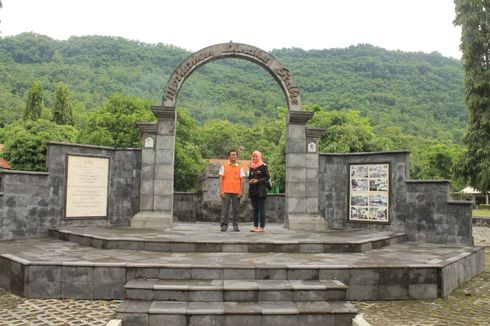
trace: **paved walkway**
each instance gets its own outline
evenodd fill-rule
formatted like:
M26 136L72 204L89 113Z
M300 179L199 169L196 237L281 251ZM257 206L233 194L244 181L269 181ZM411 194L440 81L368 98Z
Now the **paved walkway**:
M364 315L365 319L374 326L404 325L490 325L490 248L487 248L485 272L454 292L446 298L441 298L433 300L413 300L382 302L356 302L356 305ZM21 298L0 289L0 325L104 325L114 316L118 301L99 301L62 299L58 300L52 299L46 300ZM490 228L474 227L475 245L490 245ZM38 247L39 252L33 249L38 255L42 250Z

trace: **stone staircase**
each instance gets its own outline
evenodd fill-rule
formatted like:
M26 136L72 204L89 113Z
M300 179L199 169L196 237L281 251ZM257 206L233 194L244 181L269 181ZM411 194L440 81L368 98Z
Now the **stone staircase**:
M122 319L124 326L133 325L171 325L175 326L194 325L259 325L266 326L279 325L283 326L292 325L350 325L357 312L354 306L346 300L347 286L337 280L234 279L153 279L138 278L131 280L125 285L126 299L117 309L117 318Z

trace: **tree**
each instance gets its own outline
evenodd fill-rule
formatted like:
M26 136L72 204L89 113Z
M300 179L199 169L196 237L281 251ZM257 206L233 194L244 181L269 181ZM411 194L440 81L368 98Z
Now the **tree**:
M151 121L156 119L150 109L150 101L132 97L126 97L115 93L105 105L91 114L85 124L81 129L78 140L79 142L87 144L111 146L118 148L141 147L141 137L139 129L135 126L137 121Z
M465 75L465 104L469 112L469 120L467 126L467 130L464 140L467 147L455 170L458 175L471 186L479 190L483 193L490 192L490 71L490 0L455 0L456 10L455 24L462 27L461 46L463 53L463 63Z
M193 119L188 112L180 108L177 111L176 145L175 150L174 175L174 190L179 191L196 191L200 181L200 177L204 170L206 164L202 157L201 150L197 144L200 137L200 128L196 120Z
M319 149L320 152L335 152L339 153L358 152L370 152L383 150L386 146L387 140L375 135L368 119L360 116L360 112L352 110L348 111L334 111L326 112L317 106L305 106L305 109L315 111L315 114L308 123L309 125L322 128L326 130L320 140Z
M0 140L4 145L4 149L1 155L5 158L14 169L33 171L44 171L46 158L46 145L48 141L55 141L73 143L76 139L77 131L74 127L65 125L61 126L47 120L41 119L34 121L30 120L24 121L21 120L11 124L0 130Z
M73 125L74 121L73 120L72 104L70 100L70 96L68 87L64 83L59 83L56 88L55 97L55 102L53 112L53 120L56 124L63 125Z
M42 110L44 109L44 97L41 82L39 81L35 81L32 86L29 92L26 107L24 113L24 120L31 120L35 121L41 117Z

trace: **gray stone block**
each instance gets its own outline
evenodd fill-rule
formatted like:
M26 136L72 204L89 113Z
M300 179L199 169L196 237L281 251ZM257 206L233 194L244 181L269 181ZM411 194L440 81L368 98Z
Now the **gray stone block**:
M312 302L313 301L326 301L327 299L327 291L323 290L295 290L293 293L293 301L299 302L308 301Z
M347 297L350 300L356 300L360 301L365 300L377 300L378 298L378 285L369 285L351 284L349 287Z
M350 284L348 285L377 285L379 282L380 278L379 273L377 269L351 269L350 272Z
M126 283L126 269L122 267L94 267L94 282L97 284L121 283Z
M135 313L117 313L116 316L117 319L121 319L123 321L123 325L126 326L144 326L148 325L148 314L142 313L137 314Z
M58 266L52 265L30 265L28 268L29 273L28 280L31 282L60 282L61 278L61 266L57 265Z
M391 300L408 299L409 297L408 284L389 284L385 285L379 285L378 292L378 300Z
M176 326L187 326L187 322L186 317L185 315L174 315L154 314L150 314L149 317L149 326L163 326L167 325Z
M61 283L61 298L65 298L86 299L93 299L93 294L94 290L93 283L77 283L65 281Z
M222 280L223 278L224 272L222 268L192 268L191 273L191 279L213 280Z
M189 319L189 326L224 326L225 319L223 315L191 315Z
M26 287L26 298L53 298L58 299L61 295L61 285L59 281L55 282L29 282Z
M3 257L0 257L0 287L6 289L6 290L10 290L10 272L11 268L10 263L11 265L10 260Z
M324 247L323 243L300 243L298 249L300 253L323 253L324 251Z
M25 273L25 268L27 267L23 264L18 262L12 261L10 263L10 284L9 288L12 293L21 296L25 296L24 292L25 282L27 277Z
M193 290L189 292L189 301L192 302L223 302L224 295L222 290Z
M437 284L437 269L435 268L411 268L409 271L409 284L423 284L428 283Z
M316 269L288 269L288 279L291 280L318 280L319 278L319 270L315 268Z
M164 279L191 279L191 268L165 267L163 267L159 269L159 273L157 278Z
M255 279L255 268L246 268L248 269L242 268L226 268L225 266L224 271L224 278L222 279L229 280L240 280Z
M127 288L126 291L127 297L132 300L136 300L149 301L154 300L153 290L151 289Z
M178 301L185 302L189 301L189 292L187 291L178 291L168 290L162 291L164 290L158 290L160 291L155 290L153 293L154 300L157 301Z
M338 326L351 326L352 324L352 320L355 316L355 314L351 313L347 313L345 314L336 314L335 317L335 325Z
M297 315L263 315L262 320L262 325L273 326L298 326L299 324L299 316Z
M263 290L258 292L258 301L262 302L265 301L293 301L293 291L291 290Z
M258 298L258 295L256 290L228 290L224 291L224 301L229 302L256 302Z
M303 315L299 315L299 325L304 326L310 326L329 325L338 325L336 324L335 323L335 315L319 314L307 314Z
M124 299L125 295L125 291L124 287L125 283L95 283L93 291L93 299L102 300L120 300Z
M228 326L259 326L263 325L262 322L262 316L260 315L252 315L248 314L244 315L240 315L236 314L238 315L225 315L225 325ZM314 325L317 326L319 325Z
M282 268L257 268L255 272L255 279L260 280L287 280L288 278L288 273L286 269Z
M160 272L160 268L156 267L132 267L128 266L126 269L126 280L128 281L137 278L155 279L159 278Z
M428 284L419 283L415 284L409 284L408 292L408 296L413 299L433 299L437 298L437 284L432 283Z

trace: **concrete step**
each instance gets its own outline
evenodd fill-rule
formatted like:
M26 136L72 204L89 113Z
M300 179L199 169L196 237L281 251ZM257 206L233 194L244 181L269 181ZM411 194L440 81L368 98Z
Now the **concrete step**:
M285 326L319 326L323 325L350 326L354 317L357 313L357 309L349 302L341 301L291 302L287 301L265 302L186 302L164 301L132 301L128 300L121 303L117 310L116 317L123 320L123 326L153 326L168 325L177 326L198 325L203 326L212 325L235 326L274 326L278 325Z
M406 241L406 234L401 232L361 231L357 230L332 231L325 233L308 233L284 229L281 225L268 226L266 234L258 234L251 232L247 232L249 227L242 226L242 232L219 232L219 226L203 224L187 225L179 224L170 230L152 229L138 229L123 227L62 227L55 229L50 229L49 234L52 238L73 242L82 245L102 249L140 250L164 252L232 252L265 253L269 252L300 253L358 253L378 249Z
M130 300L199 302L238 302L291 301L297 302L304 301L315 301L346 300L347 287L341 281L335 280L174 280L152 279L132 279L125 286L126 298Z

